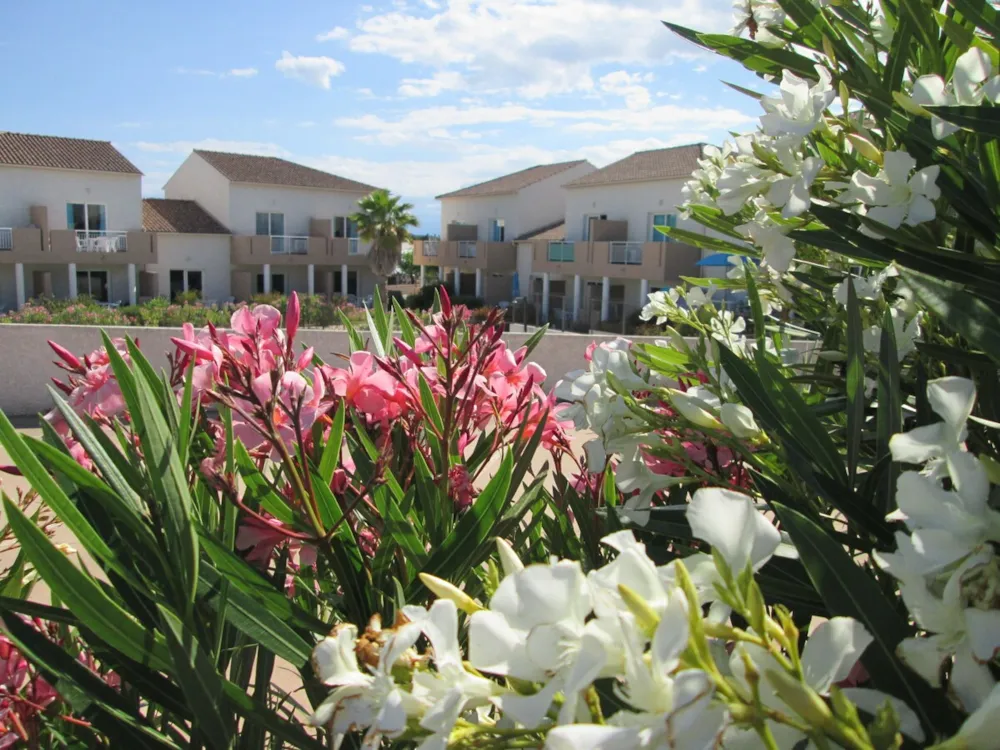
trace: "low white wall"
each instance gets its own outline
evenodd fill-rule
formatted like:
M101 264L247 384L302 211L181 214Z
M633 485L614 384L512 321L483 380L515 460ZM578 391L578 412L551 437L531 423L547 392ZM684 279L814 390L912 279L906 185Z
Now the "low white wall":
M78 355L92 351L101 345L100 329L95 327L55 325L0 325L0 350L6 355L0 358L0 409L10 416L33 415L51 408L51 400L47 387L51 379L65 374L51 362L56 357L46 342L52 340ZM586 367L584 354L589 342L615 339L614 335L584 335L549 333L531 356L548 374L547 384L550 388L567 372ZM141 348L157 369L168 367L166 352L175 350L169 338L181 336L180 328L107 328L108 334L113 337L130 336L138 340ZM316 353L333 366L341 362L335 355L350 351L346 332L306 329L299 332L296 343L315 347ZM519 348L531 334L509 333L504 337L510 347ZM635 337L637 341L652 340Z

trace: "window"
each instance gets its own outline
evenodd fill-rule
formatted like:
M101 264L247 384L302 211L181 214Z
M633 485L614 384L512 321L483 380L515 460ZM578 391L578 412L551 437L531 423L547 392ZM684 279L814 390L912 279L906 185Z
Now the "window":
M674 242L673 238L657 230L657 227L676 227L676 215L672 214L650 214L650 223L649 236L651 242Z
M281 236L285 234L284 225L284 217L283 213L276 213L258 212L256 215L256 235L262 235Z
M505 242L505 222L501 219L491 219L489 223L489 237L491 242Z
M342 289L342 276L340 272L335 273L335 294L342 296L353 295L357 295L357 271L349 271L347 275L347 290Z
M601 214L599 215L584 215L584 222L582 239L588 242L591 238L593 222L599 220L607 220L607 214Z
M352 220L348 217L341 216L333 217L333 238L354 238L358 237L358 227L357 222Z
M67 203L67 228L73 230L95 232L106 231L107 227L106 220L106 207L102 204Z
M203 290L203 275L201 270L188 270L174 269L169 271L169 293L171 301L175 300L178 294L186 292L195 291L201 293Z
M90 296L96 301L106 303L110 301L110 290L107 271L94 271L78 270L76 275L77 287L77 294Z
M271 292L277 294L285 294L285 275L278 273L271 273ZM261 294L265 293L264 284L264 274L257 274L256 281L256 293Z
M574 262L574 243L570 242L550 241L548 248L548 262Z

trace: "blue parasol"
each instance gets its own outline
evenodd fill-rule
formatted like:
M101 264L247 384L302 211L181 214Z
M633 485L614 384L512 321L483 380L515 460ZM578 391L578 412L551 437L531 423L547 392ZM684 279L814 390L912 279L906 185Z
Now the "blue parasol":
M519 274L515 271L512 276L512 299L518 299L521 295L520 296L519 279Z

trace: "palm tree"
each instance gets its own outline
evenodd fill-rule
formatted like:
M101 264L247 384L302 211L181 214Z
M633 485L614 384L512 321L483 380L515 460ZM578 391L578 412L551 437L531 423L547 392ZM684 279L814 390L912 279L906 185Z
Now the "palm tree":
M360 238L372 244L368 256L371 269L379 280L377 292L383 294L386 279L396 271L401 259L402 244L411 239L410 228L417 227L419 223L417 217L411 213L414 205L402 202L401 197L393 195L387 190L379 188L358 202L358 211L349 218L356 223Z

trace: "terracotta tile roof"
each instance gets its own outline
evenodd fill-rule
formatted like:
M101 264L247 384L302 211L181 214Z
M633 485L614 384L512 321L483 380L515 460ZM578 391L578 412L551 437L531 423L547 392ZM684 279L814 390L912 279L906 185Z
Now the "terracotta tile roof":
M669 148L637 152L619 161L570 182L564 186L570 188L585 187L630 182L687 179L697 167L697 162L701 155L704 144L698 143Z
M202 208L196 201L190 200L162 199L144 199L142 205L142 218L143 230L149 232L207 234L229 234L229 230Z
M194 150L197 154L230 181L237 182L323 189L367 194L377 189L373 186L275 157L220 152L201 150Z
M0 165L95 171L142 175L140 171L109 142L92 140L17 133L2 131L0 135Z
M542 165L529 168L455 191L436 196L437 199L496 195L515 193L528 186L585 163L585 159L559 163Z
M522 235L516 238L517 241L538 240L565 240L566 236L566 229L565 220L561 219L551 224L537 228Z

